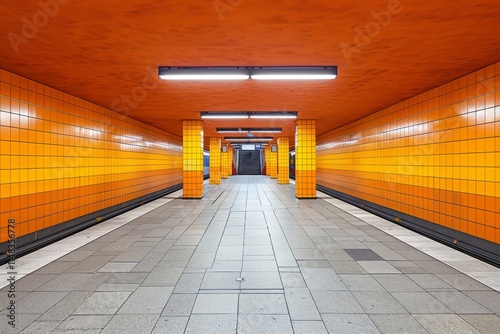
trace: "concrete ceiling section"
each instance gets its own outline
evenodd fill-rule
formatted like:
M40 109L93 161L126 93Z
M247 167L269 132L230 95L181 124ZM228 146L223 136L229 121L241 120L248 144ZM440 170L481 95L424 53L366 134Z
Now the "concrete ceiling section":
M0 2L1 21L0 67L122 113L177 135L182 135L181 120L186 119L200 119L200 111L298 111L300 119L317 119L317 134L324 133L499 60L500 50L500 2L496 0L466 1L462 0L423 1L401 0L332 0L318 1L280 0L170 0L106 0L24 0ZM324 81L267 82L250 80L235 82L174 82L160 81L157 76L157 66L266 66L337 65L339 75L336 80ZM283 126L283 136L293 138L295 130L294 122L273 120L247 121L236 120L223 122L205 121L205 137L216 136L215 127L252 127Z

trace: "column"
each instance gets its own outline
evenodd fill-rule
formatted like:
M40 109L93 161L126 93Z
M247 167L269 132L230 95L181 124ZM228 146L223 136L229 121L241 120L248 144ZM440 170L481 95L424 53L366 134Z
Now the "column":
M192 120L188 121L183 121L183 198L203 198L203 126L202 121L196 120Z
M210 137L210 174L209 183L212 184L217 184L215 185L221 184L221 138Z
M296 173L295 177L296 185L296 198L316 198L316 141L315 120L297 120L296 123L295 149L296 153L295 158L295 169Z
M278 138L278 184L290 184L289 171L289 140L287 137Z

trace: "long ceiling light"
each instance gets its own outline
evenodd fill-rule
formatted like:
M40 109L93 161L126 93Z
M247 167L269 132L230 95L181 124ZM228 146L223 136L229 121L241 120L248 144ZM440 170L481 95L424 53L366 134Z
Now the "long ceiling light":
M247 68L227 67L159 67L159 78L166 80L237 80L244 80L249 79L249 72Z
M337 66L326 66L324 67L314 66L312 67L268 67L254 68L250 70L250 78L257 80L329 80L336 79L337 75Z
M256 137L252 138L242 137L224 137L224 140L230 142L249 142L247 143L261 142L272 141L273 139L273 137Z
M216 132L219 133L280 133L282 132L282 128L216 128Z
M336 79L337 75L337 66L270 66L254 67L250 66L230 67L225 66L205 67L179 67L161 66L158 69L159 78L166 80L244 80L248 79L265 80L327 80Z
M233 112L201 112L201 118L206 119L248 119L249 117L247 113Z
M252 114L248 117L254 119L274 119L278 118L283 119L295 119L297 118L297 114L289 113L261 113L263 114L255 113L257 114Z
M297 112L247 112L249 111L241 112L212 112L206 111L208 112L201 112L201 118L206 119L243 119L247 118L260 119L297 119Z

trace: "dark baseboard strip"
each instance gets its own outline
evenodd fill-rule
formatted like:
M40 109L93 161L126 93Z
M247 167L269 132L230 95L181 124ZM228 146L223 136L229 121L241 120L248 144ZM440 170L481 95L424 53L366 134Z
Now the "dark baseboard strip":
M39 231L34 232L16 239L16 245L15 252L16 258L26 255L34 251L95 225L154 200L165 196L178 190L182 189L182 183L147 195L139 198L104 209ZM8 242L0 243L0 265L7 263L9 259L6 254L8 247Z
M317 190L318 190L381 217L439 242L452 248L472 256L497 267L500 268L500 245L438 224L425 220L382 206L343 193L317 184Z

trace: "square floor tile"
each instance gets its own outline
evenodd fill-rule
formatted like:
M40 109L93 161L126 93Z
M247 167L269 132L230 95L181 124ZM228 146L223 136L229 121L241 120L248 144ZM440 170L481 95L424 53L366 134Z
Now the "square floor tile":
M235 334L237 329L237 314L221 314L199 315L193 314L189 319L189 321L184 334L199 334L201 333L206 334Z
M194 314L236 314L238 310L238 294L199 294L194 305L192 312Z
M243 314L238 315L238 334L253 334L257 333L262 334L294 334L291 324L290 317L287 315L263 315Z
M324 314L323 317L323 321L330 334L331 333L354 334L380 334L379 330L367 315L363 314Z
M345 249L344 247L344 251L356 261L382 261L385 260L372 250L370 249Z
M400 271L389 263L385 261L358 261L359 264L369 273L375 274L380 273L380 274L385 273L401 273Z
M284 294L241 294L239 300L239 314L288 314L287 306L285 300Z

